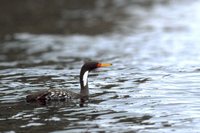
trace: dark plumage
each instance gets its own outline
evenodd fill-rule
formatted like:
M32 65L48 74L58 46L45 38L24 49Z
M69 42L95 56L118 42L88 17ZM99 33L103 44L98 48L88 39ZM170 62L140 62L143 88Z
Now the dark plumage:
M88 81L88 73L93 70L99 67L102 67L111 66L111 64L100 63L96 62L86 62L82 67L80 73L80 88L81 86L80 94L78 94L68 90L54 89L42 90L38 92L33 93L27 96L26 99L27 102L37 102L55 100L63 101L71 99L76 99L80 98L80 104L82 104L87 100L89 96Z

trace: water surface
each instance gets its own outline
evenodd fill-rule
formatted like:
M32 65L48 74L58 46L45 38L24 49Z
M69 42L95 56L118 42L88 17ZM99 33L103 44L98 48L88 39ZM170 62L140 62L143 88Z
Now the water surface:
M129 3L124 10L128 17L119 21L112 32L95 36L81 35L62 36L60 35L38 35L23 33L16 34L14 40L5 42L1 44L0 63L0 131L17 132L51 132L55 133L74 132L129 132L148 133L175 132L179 133L190 132L200 132L200 98L199 84L200 76L200 47L199 42L200 28L199 24L200 20L199 12L200 6L200 1L184 1L172 2L165 4L156 4L148 8ZM91 73L89 79L89 84L91 97L89 103L81 109L76 102L72 104L64 103L50 103L45 106L37 104L29 104L25 102L25 96L31 92L47 88L57 88L68 89L79 93L79 72L84 60L96 60L104 62L113 63L112 67L99 69Z

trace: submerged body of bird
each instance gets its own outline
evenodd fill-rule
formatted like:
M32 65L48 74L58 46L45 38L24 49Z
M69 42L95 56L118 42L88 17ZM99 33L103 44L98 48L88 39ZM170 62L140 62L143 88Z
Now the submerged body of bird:
M33 93L27 96L26 99L27 102L45 102L54 100L59 101L64 101L74 99L80 99L80 104L82 107L86 100L88 100L89 96L88 80L88 76L89 72L95 69L101 67L105 67L113 65L111 64L104 63L92 62L86 62L82 67L80 73L80 88L81 86L80 94L67 90L58 89L54 89L42 90L38 92Z

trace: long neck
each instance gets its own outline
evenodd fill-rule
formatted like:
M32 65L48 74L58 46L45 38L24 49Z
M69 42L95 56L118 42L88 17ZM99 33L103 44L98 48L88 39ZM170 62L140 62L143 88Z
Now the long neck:
M80 74L80 88L81 86L80 94L81 98L86 99L84 100L88 99L89 94L88 83L88 74L90 72L83 67L82 68Z

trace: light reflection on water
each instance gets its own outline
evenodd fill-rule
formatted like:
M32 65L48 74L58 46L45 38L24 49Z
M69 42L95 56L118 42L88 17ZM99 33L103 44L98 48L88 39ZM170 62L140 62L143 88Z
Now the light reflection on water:
M18 34L15 42L9 42L3 45L3 52L6 57L1 57L0 86L0 103L1 108L0 119L0 129L3 131L10 131L21 132L25 131L70 132L98 132L102 131L115 132L126 132L130 131L141 132L199 132L200 115L199 84L199 51L200 47L198 38L199 32L198 12L199 2L195 2L188 7L185 3L172 4L165 7L158 5L149 11L144 12L146 15L145 21L141 21L138 29L139 33L132 33L131 27L125 35L118 32L107 35L93 36L94 37L77 35L71 36L61 36ZM29 104L24 101L24 97L30 92L45 88L66 88L74 91L79 92L79 70L83 60L89 59L98 60L113 63L112 67L99 70L92 73L89 79L91 98L86 107L80 108L77 103L70 104L66 103L51 103L47 106L43 106L36 104ZM127 24L121 27L122 33L126 31L127 27L131 26L133 19L130 13L130 19L124 20L123 24ZM11 55L12 50L16 53L17 57ZM126 10L134 10L131 5Z

